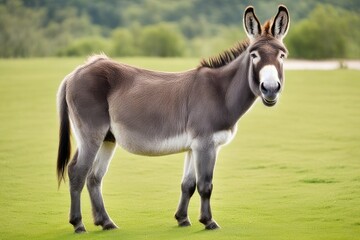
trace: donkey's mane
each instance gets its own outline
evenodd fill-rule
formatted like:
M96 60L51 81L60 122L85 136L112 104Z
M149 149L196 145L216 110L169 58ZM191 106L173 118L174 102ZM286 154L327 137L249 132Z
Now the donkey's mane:
M216 56L211 57L207 59L202 59L202 60L199 67L218 68L219 68L228 64L238 57L239 56L246 50L250 43L249 40L245 40L241 42L239 42L236 44L231 48L224 51Z
M199 67L218 68L219 68L228 64L234 60L239 56L247 49L251 42L247 39L240 42L239 42L229 49L224 51L216 56L208 58L209 59L202 59L202 60ZM262 27L262 36L271 35L270 30L271 26L273 19L266 21Z

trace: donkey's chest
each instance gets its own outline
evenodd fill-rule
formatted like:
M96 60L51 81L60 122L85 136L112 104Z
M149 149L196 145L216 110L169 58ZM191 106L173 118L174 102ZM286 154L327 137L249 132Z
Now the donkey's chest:
M213 134L212 138L215 146L219 146L227 144L232 140L236 133L236 125L233 129L229 130L224 130L216 132Z

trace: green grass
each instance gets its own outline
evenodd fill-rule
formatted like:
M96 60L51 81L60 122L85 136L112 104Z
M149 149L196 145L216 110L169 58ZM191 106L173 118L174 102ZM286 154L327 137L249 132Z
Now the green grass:
M223 229L214 232L204 231L202 225L198 223L199 197L195 193L188 212L194 226L184 229L178 228L173 217L178 201L183 163L183 154L155 158L135 156L118 149L105 179L103 191L108 211L113 220L120 226L119 230L104 232L92 224L89 196L85 190L82 199L83 219L89 233L84 235L74 235L72 227L68 224L69 196L67 184L63 184L58 192L55 172L58 126L55 99L57 88L62 78L84 59L56 59L0 60L0 239L227 239L359 239L360 230L360 71L343 70L331 71L288 71L285 90L278 105L273 108L266 108L259 101L240 121L236 138L220 152L216 168L212 201L213 215ZM128 63L158 70L177 71L195 67L199 61L192 59L152 59L137 58L123 60Z

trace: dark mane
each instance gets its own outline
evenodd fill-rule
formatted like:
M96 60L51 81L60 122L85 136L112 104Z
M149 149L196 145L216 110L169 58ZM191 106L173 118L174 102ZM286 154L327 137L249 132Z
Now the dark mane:
M219 68L226 65L231 62L244 52L250 44L249 40L245 40L241 42L239 42L233 47L227 50L226 50L218 55L213 57L211 57L208 59L202 59L202 60L199 67L218 68Z

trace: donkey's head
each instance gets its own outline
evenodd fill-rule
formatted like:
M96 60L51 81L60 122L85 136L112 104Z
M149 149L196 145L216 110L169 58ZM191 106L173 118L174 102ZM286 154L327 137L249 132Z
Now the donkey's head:
M249 56L250 65L248 78L251 89L256 96L260 96L263 102L267 106L274 106L278 100L279 94L283 87L284 81L283 62L287 55L287 50L282 41L288 31L290 22L288 10L285 6L279 5L278 12L273 21L268 21L262 27L256 16L253 7L249 7L245 10L243 22L245 31L250 39L250 44L247 49Z

